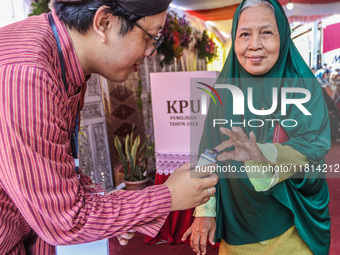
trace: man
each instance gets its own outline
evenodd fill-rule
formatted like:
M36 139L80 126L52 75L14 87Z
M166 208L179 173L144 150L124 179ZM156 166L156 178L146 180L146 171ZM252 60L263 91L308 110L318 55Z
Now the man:
M316 71L315 67L312 67L311 70L313 74L314 76L316 72Z
M78 110L82 108L85 90L85 82L91 73L97 73L112 81L125 81L130 73L137 70L145 57L153 57L162 39L157 35L162 28L170 0L139 1L131 0L103 0L69 1L61 1L55 3L55 11L47 15L35 16L0 29L0 147L0 254L55 254L54 245L66 245L83 243L117 236L123 245L136 231L153 236L158 232L170 210L181 210L194 207L207 201L215 191L216 175L211 178L190 178L190 165L186 164L173 174L164 185L153 186L141 191L130 192L120 191L105 196L88 193L85 186L91 183L90 179L77 170L75 153L71 148L72 135L76 123Z

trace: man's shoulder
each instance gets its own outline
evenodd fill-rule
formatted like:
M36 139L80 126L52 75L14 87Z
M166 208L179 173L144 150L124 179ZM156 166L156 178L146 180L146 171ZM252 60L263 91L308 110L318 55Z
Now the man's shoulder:
M49 60L53 50L54 40L52 32L45 15L38 16L34 16L18 22L11 24L0 29L0 65L16 64L42 66L46 65Z

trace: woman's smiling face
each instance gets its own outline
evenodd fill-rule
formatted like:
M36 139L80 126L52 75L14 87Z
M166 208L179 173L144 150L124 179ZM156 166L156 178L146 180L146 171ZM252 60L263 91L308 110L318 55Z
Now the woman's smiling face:
M274 66L278 59L280 47L280 40L278 28L275 16L273 10L269 7L261 3L260 5L244 9L240 15L237 28L235 42L235 52L239 62L246 71L254 75L261 75L266 73Z

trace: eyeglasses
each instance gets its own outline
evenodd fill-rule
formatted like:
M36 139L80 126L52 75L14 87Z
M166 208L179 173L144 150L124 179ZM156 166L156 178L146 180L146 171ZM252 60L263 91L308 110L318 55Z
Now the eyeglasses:
M157 50L164 40L164 36L162 34L158 34L157 37L153 36L150 34L145 30L137 23L136 22L136 26L146 33L150 38L151 39L152 39L156 41L154 44L154 48L149 56L150 58L156 50Z

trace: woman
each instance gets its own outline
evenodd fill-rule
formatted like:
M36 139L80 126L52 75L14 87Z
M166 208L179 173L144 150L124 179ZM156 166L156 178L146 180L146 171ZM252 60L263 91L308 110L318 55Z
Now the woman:
M207 238L211 241L221 241L220 254L328 254L330 242L330 219L328 210L329 194L324 173L314 170L324 163L324 158L330 147L330 138L328 114L320 86L291 41L289 23L278 0L246 0L241 3L234 16L232 32L232 47L218 81L216 84L228 84L236 86L238 91L242 91L245 98L244 113L237 113L242 107L239 96L234 105L232 91L225 89L218 89L218 93L223 99L223 108L210 105L200 145L201 152L208 148L214 148L222 153L218 154L219 166L234 170L220 172L216 193L216 224L214 212L208 212L206 208L214 208L213 199L205 206L197 208L195 221L184 235L183 240L190 235L191 245L196 254L205 254ZM213 125L215 119L225 120L226 125ZM290 100L290 104L283 105L285 97ZM275 172L267 171L271 167L277 167ZM254 171L242 172L247 167ZM283 93L287 90L296 91L291 93ZM260 110L268 111L264 116ZM277 109L274 103L277 97ZM253 98L248 102L247 97ZM296 104L300 99L301 105Z

